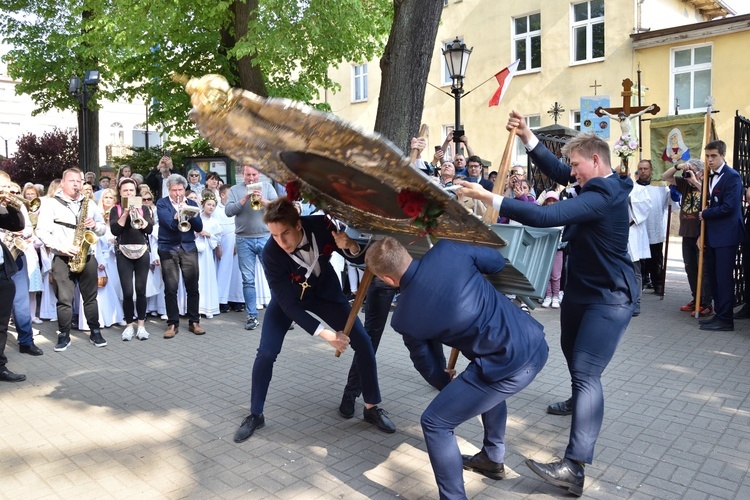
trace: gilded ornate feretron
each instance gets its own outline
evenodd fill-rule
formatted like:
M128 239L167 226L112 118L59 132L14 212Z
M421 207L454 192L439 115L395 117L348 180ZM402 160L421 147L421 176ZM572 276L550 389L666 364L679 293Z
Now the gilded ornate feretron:
M321 112L301 103L279 98L262 98L248 91L232 88L222 76L207 75L199 79L192 79L185 85L193 106L190 115L202 136L215 147L242 164L257 164L262 172L281 184L297 180L302 191L312 194L315 199L324 201L328 212L360 230L386 234L422 234L423 230L406 217L397 202L398 193L404 189L421 193L426 199L438 204L444 210L433 233L436 237L495 246L505 246L505 241L480 220L475 217L423 173L410 167L408 158L387 139L377 134L362 131L330 114Z

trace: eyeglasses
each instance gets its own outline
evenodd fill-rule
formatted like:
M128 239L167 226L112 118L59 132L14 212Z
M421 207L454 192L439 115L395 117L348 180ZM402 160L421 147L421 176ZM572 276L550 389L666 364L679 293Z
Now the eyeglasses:
M190 177L200 177L200 174L189 174Z

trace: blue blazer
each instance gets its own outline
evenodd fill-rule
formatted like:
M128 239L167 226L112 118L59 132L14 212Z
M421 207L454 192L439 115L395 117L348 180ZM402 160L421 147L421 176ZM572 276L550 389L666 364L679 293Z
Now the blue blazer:
M342 304L348 304L337 275L330 263L330 255L335 251L354 263L364 263L364 257L352 258L345 255L337 246L331 233L336 229L325 216L301 217L302 227L311 243L314 233L319 253L320 274L316 276L312 273L308 279L309 286L300 300L302 288L299 284L305 280L306 269L294 261L276 242L273 238L269 238L263 250L262 259L271 294L272 300L278 301L279 305L285 314L310 334L314 334L320 322L307 312L309 305L314 301L325 301Z
M203 223L199 214L189 220L192 230L185 232L178 231L178 221L174 217L176 211L171 202L168 196L158 200L156 205L159 224L158 237L158 249L162 251L178 251L181 246L187 252L197 250L195 243L195 232L201 232L203 229ZM192 206L199 206L193 201L186 198L185 203Z
M477 366L483 379L489 382L499 381L521 369L545 343L543 326L529 315L523 312L495 289L483 274L497 274L505 265L505 258L495 249L441 240L419 260L414 259L400 281L401 294L390 323L397 332L423 341L435 339L457 349Z
M744 241L745 237L745 230L742 212L742 181L738 172L725 163L720 177L710 194L707 207L701 214L706 223L706 233L707 245L712 248L734 246Z
M629 227L628 196L634 184L628 177L620 177L614 174L610 176L594 178L587 181L578 196L546 207L508 198L503 199L500 214L530 226L541 227L565 226L562 240L568 242L569 253L565 300L581 304L628 304L638 295L633 266L627 250ZM537 166L551 179L562 185L567 185L571 179L571 168L560 161L540 142L529 154Z

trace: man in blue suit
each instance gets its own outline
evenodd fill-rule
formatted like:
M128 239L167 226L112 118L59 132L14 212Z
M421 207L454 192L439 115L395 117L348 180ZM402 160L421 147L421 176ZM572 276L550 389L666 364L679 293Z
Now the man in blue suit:
M707 320L701 320L700 330L713 331L733 331L734 283L733 270L739 244L744 241L745 233L742 212L742 181L740 175L725 162L726 144L718 139L705 146L706 163L711 172L709 178L709 198L707 206L698 216L706 222L705 227L706 259L707 271L713 290L715 316Z
M177 294L180 273L181 271L187 295L187 314L189 321L189 331L197 335L205 334L205 330L200 326L199 301L199 275L198 254L195 242L195 233L203 230L202 220L198 214L189 219L190 229L184 232L179 230L180 215L179 210L184 204L198 208L197 204L184 196L188 180L178 174L170 174L166 181L168 195L158 200L156 206L159 223L158 240L158 251L165 287L165 303L168 317L167 321L168 327L164 335L166 339L172 338L178 333L179 323L179 312Z
M582 189L577 197L549 206L539 206L493 194L474 184L464 183L459 193L492 204L499 214L527 225L538 227L566 226L562 239L568 242L568 275L564 299L561 306L561 346L572 378L572 399L548 406L549 413L565 415L572 414L569 444L562 460L548 464L527 460L526 464L547 482L567 489L572 494L581 496L585 478L583 464L592 462L595 444L603 421L604 403L601 375L612 357L634 311L637 293L634 270L627 249L629 226L628 198L633 186L632 179L617 176L610 167L610 153L608 144L593 134L582 134L570 140L562 150L570 160L570 165L563 164L537 139L527 125L522 115L514 111L510 114L507 130L515 128L535 164L552 180L565 186L574 179Z
M505 265L505 258L495 249L441 240L420 259L414 261L404 247L395 239L387 237L372 245L365 258L367 267L388 285L401 287L401 294L390 323L397 332L423 342L435 340L456 348L471 361L466 370L444 388L422 414L421 423L429 456L441 498L466 498L462 469L472 470L494 479L504 479L505 434L507 415L506 399L526 387L544 366L549 352L542 325L515 306L494 288L484 275L498 273ZM458 425L480 414L484 425L484 438L482 450L474 456L461 456L453 431Z
M356 262L360 246L343 232L335 232L336 226L325 216L301 217L292 202L285 198L278 198L267 205L263 220L267 224L271 237L264 247L262 258L271 293L271 301L265 313L259 346L252 371L251 414L243 420L234 437L235 443L243 442L253 435L254 431L263 427L265 422L263 413L265 401L272 377L273 367L290 325L295 322L312 336L320 336L339 352L344 352L350 342L355 352L354 359L362 384L362 392L365 403L364 420L389 433L395 432L395 427L378 405L381 401L373 345L360 321L356 320L349 337L342 333L351 310L335 272L330 263L331 254L338 250L347 259ZM316 314L325 324L312 317L309 312Z

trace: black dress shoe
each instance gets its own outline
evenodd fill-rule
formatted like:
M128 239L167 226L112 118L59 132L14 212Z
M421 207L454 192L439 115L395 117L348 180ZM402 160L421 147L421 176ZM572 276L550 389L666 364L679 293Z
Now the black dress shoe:
M265 420L263 415L257 416L251 414L243 420L240 426L234 436L234 442L239 443L243 442L252 436L256 429L264 427Z
M220 313L226 313L230 312L230 308L228 304L220 304Z
M547 464L539 463L530 459L526 459L525 463L531 470L548 483L566 489L573 495L578 496L582 495L585 477L583 466L571 460L565 458L560 461Z
M11 382L20 382L26 380L26 376L22 374L17 374L10 371L4 367L0 371L0 381Z
M572 398L563 401L551 404L547 408L547 413L554 415L559 415L563 416L567 415L571 415L573 411L572 402Z
M747 302L738 312L734 313L733 318L736 319L746 319L750 318L750 306Z
M709 323L705 323L700 325L699 329L705 331L734 331L733 324L720 321L717 321Z
M20 353L24 353L29 354L35 356L39 356L43 355L43 351L38 347L34 344L33 343L29 345L20 345L19 348Z
M720 322L718 318L714 315L709 318L705 319L700 319L699 321L700 325L706 325Z
M348 419L354 417L355 407L355 400L356 398L348 394L344 394L341 401L338 411L341 416Z
M364 408L364 420L377 426L381 430L387 433L394 433L396 430L395 426L387 416L387 411L377 407L376 405L371 408Z
M503 463L498 463L493 461L485 454L484 450L482 450L473 456L466 455L462 455L463 463L463 469L476 472L492 479L499 480L505 479L506 476Z

